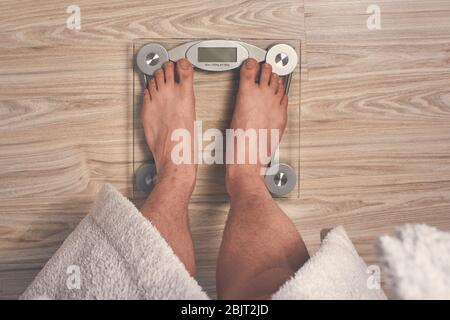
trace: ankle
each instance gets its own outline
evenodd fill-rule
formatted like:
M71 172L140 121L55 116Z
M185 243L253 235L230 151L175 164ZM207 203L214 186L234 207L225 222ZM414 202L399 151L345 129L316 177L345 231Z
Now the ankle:
M230 197L237 197L242 196L246 197L257 194L261 193L262 191L266 191L264 180L264 176L260 173L260 166L252 165L228 165L226 171L226 187Z
M173 192L179 195L185 195L189 197L192 193L195 187L196 179L196 166L192 165L183 165L173 165L162 168L157 178L156 185L164 185L168 192Z

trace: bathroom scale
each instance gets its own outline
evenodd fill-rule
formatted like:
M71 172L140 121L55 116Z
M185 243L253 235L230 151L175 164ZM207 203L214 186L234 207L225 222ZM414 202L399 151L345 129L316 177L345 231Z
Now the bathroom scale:
M200 134L205 134L210 129L219 129L224 135L223 149L225 150L225 132L231 122L239 81L239 69L243 61L250 57L260 62L266 62L272 64L272 70L282 78L289 98L288 115L288 123L278 148L278 156L272 160L264 178L267 188L275 198L299 198L300 169L300 49L301 43L299 39L184 39L139 39L133 40L133 106L132 110L133 128L133 162L133 189L132 200L142 201L151 193L157 174L151 153L147 145L140 118L143 90L155 71L167 61L175 62L182 58L188 59L194 65L194 89L196 100L196 120L201 122ZM228 199L225 184L225 164L208 161L206 153L198 165L196 186L191 201L220 201ZM212 143L207 138L199 141L200 149Z

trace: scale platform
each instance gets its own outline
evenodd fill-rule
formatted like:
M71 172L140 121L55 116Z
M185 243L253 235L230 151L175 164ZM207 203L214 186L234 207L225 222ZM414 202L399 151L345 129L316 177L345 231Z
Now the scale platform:
M258 40L252 39L230 40L235 41L266 50L278 44L286 44L294 49L298 57L295 68L289 78L289 89L288 124L279 146L279 153L280 173L283 167L289 169L289 181L283 174L266 177L268 189L282 187L289 187L289 192L280 195L273 191L273 196L279 198L299 198L300 164L300 52L301 41L297 39ZM196 99L196 113L197 121L202 121L202 131L204 132L210 128L220 129L224 134L231 121L239 80L239 68L217 72L218 71L206 71L196 66L194 73L194 88ZM133 59L134 63L133 74L133 187L132 200L136 202L143 201L151 191L151 187L146 189L146 184L151 185L151 175L158 174L152 171L152 155L146 143L144 133L140 119L140 111L142 104L142 95L148 76L143 75L142 68L136 62L136 58L139 54L139 50L149 44L157 43L169 51L189 43L193 43L199 39L169 39L134 39L133 44ZM191 201L205 202L218 201L226 201L228 197L225 186L225 164L199 164L198 168L196 185ZM204 141L203 146L209 145L211 141ZM150 65L151 61L147 59L146 62Z

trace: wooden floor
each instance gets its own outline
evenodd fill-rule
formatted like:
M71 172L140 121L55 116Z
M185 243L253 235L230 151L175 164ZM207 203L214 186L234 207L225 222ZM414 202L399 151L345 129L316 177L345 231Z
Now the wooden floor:
M212 38L299 39L302 43L302 83L301 98L300 199L278 200L301 232L311 252L318 248L320 230L343 224L359 251L368 264L376 263L373 247L376 238L403 223L427 223L450 231L450 2L446 0L376 0L381 9L382 30L371 31L366 28L366 8L375 1L359 0L230 0L224 1L186 0L166 1L80 0L75 3L81 7L82 30L77 32L66 29L68 1L58 0L22 1L4 0L0 2L0 298L15 298L20 295L74 227L90 211L96 193L103 183L110 182L130 197L132 190L131 140L132 76L132 41L137 38ZM228 207L222 202L193 202L190 206L192 227L196 250L199 281L213 297L215 262Z

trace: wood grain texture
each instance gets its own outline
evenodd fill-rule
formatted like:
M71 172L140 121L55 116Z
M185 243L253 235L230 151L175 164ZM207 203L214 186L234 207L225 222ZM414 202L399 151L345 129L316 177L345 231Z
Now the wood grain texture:
M15 298L22 292L75 226L91 209L95 194L104 182L112 183L127 196L132 192L131 169L132 43L136 38L219 38L300 39L302 43L301 139L300 160L300 199L279 201L280 205L294 221L312 253L318 248L320 230L343 224L366 263L377 263L373 248L376 238L403 223L427 223L450 231L450 92L448 79L450 75L450 3L445 0L380 0L382 30L370 31L366 28L366 9L373 1L291 0L278 1L252 0L206 1L202 0L152 1L87 0L77 1L82 13L82 32L69 31L65 26L67 1L21 1L3 0L0 6L0 298ZM198 267L198 279L211 295L215 296L215 263L228 208L227 202L190 203L191 221Z
M310 248L317 248L319 244L318 233L320 229L340 224L344 225L366 263L378 263L374 254L374 241L379 235L392 232L395 226L404 223L427 223L445 230L450 230L450 128L448 124L450 115L450 95L449 80L450 3L446 1L406 1L376 1L381 10L381 30L371 31L366 28L366 9L374 1L305 1L308 73L308 81L304 83L302 95L301 142L301 198L298 205L289 202L287 210L292 213L299 209L301 215L294 217Z

